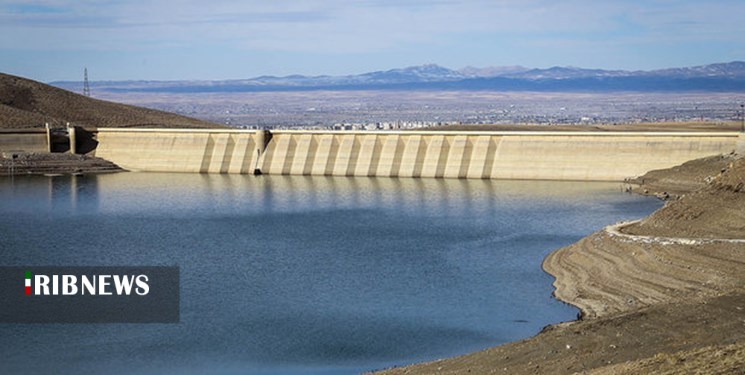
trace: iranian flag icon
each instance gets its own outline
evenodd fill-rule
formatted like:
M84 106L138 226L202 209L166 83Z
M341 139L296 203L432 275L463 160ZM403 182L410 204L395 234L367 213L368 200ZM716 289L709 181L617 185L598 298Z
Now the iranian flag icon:
M30 271L26 271L25 274L25 294L27 295L31 295L31 273Z

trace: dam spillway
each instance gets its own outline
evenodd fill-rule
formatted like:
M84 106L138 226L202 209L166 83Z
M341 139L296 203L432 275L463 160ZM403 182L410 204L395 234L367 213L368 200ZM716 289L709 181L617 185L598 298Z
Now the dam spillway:
M477 132L423 131L278 131L232 130L140 129L99 128L97 132L98 145L94 154L133 171L249 174L259 169L264 174L295 175L409 177L499 179L529 179L618 181L656 169L671 167L693 159L735 151L744 136L735 132L572 132L545 131Z

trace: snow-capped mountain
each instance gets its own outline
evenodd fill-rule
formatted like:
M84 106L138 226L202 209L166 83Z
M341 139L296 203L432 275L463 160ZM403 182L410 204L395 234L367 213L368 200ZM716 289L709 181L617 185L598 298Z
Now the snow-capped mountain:
M529 69L518 66L477 68L471 67L455 70L432 64L343 76L313 76L293 75L281 77L265 76L247 79L218 81L167 81L92 82L91 86L102 90L158 92L232 92L314 90L337 90L394 89L398 90L417 89L462 90L476 90L599 91L628 90L635 91L745 91L745 62L737 61L699 66L643 71L588 69L573 67L553 67L545 69ZM52 84L61 88L76 89L80 82L57 82Z

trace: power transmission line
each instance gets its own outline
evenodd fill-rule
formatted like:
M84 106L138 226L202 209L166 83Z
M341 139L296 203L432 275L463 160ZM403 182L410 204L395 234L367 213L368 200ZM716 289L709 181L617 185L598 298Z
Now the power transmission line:
M84 80L83 95L90 97L91 96L89 83L88 78L88 74L87 67L85 67L84 70Z

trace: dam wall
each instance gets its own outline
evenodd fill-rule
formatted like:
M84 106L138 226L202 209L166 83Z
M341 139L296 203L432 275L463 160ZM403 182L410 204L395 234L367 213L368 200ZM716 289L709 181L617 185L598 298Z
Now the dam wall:
M671 167L692 159L731 152L737 147L739 133L729 132L724 133L560 132L453 132L409 131L274 131L212 130L136 129L100 128L97 135L98 145L95 155L111 161L126 169L136 171L224 173L253 173L256 169L266 174L289 175L364 176L502 179L537 179L619 181L625 178L643 174L650 170Z
M49 152L49 137L47 129L14 129L10 130L0 130L0 152Z
M255 154L257 133L253 131L163 129L98 129L97 136L98 145L94 155L111 161L125 169L134 171L181 172L212 173L225 173L242 174L253 173L259 156Z

